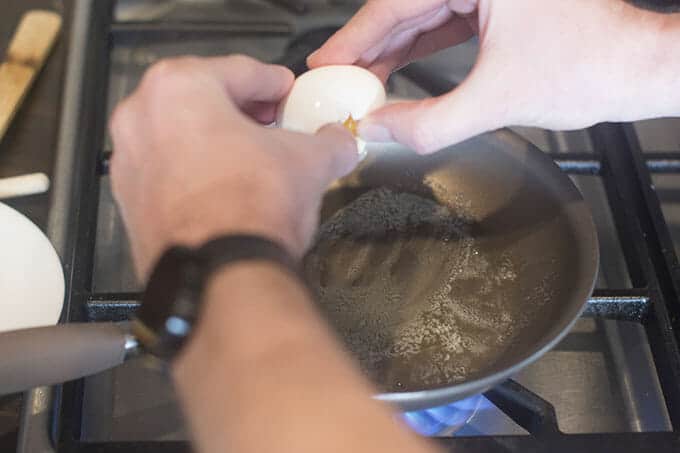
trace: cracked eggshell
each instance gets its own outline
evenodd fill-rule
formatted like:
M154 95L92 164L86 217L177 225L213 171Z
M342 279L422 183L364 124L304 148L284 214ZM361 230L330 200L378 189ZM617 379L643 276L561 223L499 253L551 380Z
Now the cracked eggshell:
M321 127L330 123L344 123L350 116L355 120L359 120L372 111L384 105L386 101L386 95L384 87L380 80L371 72L358 66L346 65L323 66L309 71L297 78L289 94L281 104L277 116L277 125L282 128L303 133L314 133ZM360 156L363 160L366 154L366 143L357 137L357 144Z

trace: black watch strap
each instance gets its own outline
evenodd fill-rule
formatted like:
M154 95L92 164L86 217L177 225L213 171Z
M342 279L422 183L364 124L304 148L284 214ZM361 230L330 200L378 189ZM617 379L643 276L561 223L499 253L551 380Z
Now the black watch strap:
M298 262L282 245L263 237L250 235L229 235L210 240L198 249L191 249L184 247L172 247L165 252L156 265L149 279L142 303L133 320L133 331L146 350L163 359L169 360L176 356L188 339L199 316L205 289L211 278L224 267L238 262L251 261L263 261L276 263L304 282Z
M267 261L277 263L297 277L301 277L300 268L297 260L282 246L275 242L260 236L246 235L230 235L216 238L207 242L197 250L197 254L204 263L204 275L208 278L221 268L234 262L241 261Z

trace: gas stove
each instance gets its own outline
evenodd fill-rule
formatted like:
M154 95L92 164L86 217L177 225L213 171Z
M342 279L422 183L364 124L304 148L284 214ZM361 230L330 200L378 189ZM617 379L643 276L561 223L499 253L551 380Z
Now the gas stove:
M673 240L680 230L680 120L659 120L630 124L603 124L583 131L562 132L517 128L516 132L548 154L572 177L591 207L600 238L601 264L597 287L583 316L561 344L509 381L485 393L448 406L401 415L408 425L423 435L437 436L443 446L457 452L592 451L610 452L649 451L660 453L680 451L680 274ZM61 128L48 233L63 260L68 281L64 321L108 322L125 320L138 306L141 286L134 276L125 232L110 192L107 163L112 149L106 131L107 118L116 103L134 89L145 69L159 58L186 54L213 55L241 53L288 66L297 73L305 71L304 58L349 18L361 2L349 0L284 0L111 1L75 0ZM54 388L37 389L27 396L22 417L19 451L93 452L188 451L187 432L167 377L141 360L133 360L114 370ZM389 91L396 96L414 98L442 94L464 79L474 61L478 44L473 40L405 68L389 80Z

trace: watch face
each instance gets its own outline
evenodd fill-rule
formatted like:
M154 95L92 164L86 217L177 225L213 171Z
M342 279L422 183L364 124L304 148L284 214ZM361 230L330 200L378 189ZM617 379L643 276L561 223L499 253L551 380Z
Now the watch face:
M171 356L181 345L189 334L195 320L201 288L201 278L202 274L200 264L190 249L180 247L176 247L166 251L157 264L149 280L142 304L136 314L135 332L140 342L152 352L162 356Z

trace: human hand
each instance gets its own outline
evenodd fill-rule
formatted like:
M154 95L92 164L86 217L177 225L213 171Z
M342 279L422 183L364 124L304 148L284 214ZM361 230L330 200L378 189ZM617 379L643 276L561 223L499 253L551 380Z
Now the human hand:
M179 58L156 63L145 75L136 91L116 108L110 126L114 149L111 165L112 188L129 233L136 267L142 277L147 276L151 266L166 247L176 244L197 245L220 234L233 233L259 234L280 242L296 255L301 255L315 231L321 197L330 182L350 171L357 162L356 140L341 126L326 126L313 136L263 127L273 121L278 103L288 92L293 82L293 74L284 67L263 64L242 55L216 58Z
M375 112L360 123L359 132L363 138L373 141L398 141L422 153L432 152L480 133L510 125L531 126L552 129L578 129L603 121L624 121L680 114L680 80L677 63L665 64L680 58L677 44L680 33L678 15L664 15L638 9L620 0L369 0L351 21L307 59L311 68L332 64L357 64L368 68L385 81L390 72L416 59L479 35L479 53L473 70L460 86L446 95L425 100L392 104Z

